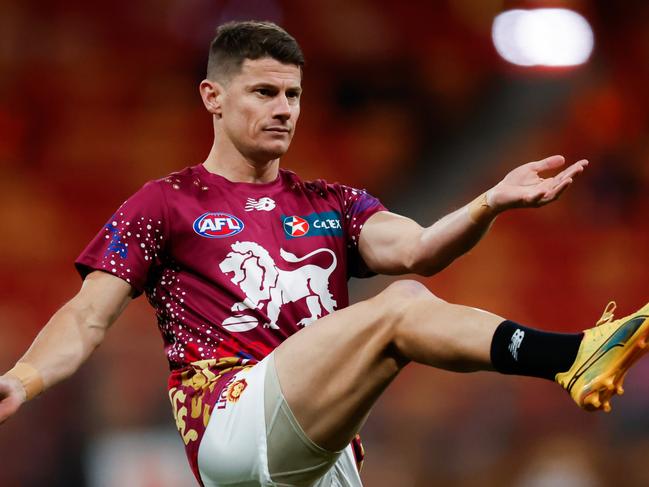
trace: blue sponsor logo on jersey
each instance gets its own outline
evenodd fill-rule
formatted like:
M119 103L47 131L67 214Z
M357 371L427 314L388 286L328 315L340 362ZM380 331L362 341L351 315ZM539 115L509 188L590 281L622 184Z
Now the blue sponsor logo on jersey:
M297 215L288 216L282 215L282 223L287 240L288 239L316 236L334 236L343 237L343 230L339 212L333 211L320 213L312 213L308 215L297 216Z
M223 238L232 236L238 234L244 229L244 222L235 216L221 212L207 212L200 216L194 221L193 226L194 231L200 236L208 238Z

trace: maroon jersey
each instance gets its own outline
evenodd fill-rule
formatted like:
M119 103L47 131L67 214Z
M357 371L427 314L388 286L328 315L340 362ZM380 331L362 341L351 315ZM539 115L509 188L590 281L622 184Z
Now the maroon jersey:
M236 371L255 364L291 335L319 318L348 305L347 279L352 276L363 277L371 274L358 252L358 239L363 225L370 216L385 209L378 200L362 190L322 181L303 182L292 172L280 169L277 179L269 183L234 183L197 165L147 183L122 205L77 259L76 266L83 277L93 270L105 271L125 280L140 294L144 292L155 310L170 367L169 392L177 425L195 473L198 445L213 409L235 400L229 382Z

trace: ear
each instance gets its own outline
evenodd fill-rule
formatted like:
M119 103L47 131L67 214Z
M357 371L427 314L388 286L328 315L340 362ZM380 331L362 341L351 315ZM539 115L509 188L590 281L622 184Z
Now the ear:
M200 94L207 111L220 118L222 111L222 103L224 92L223 86L217 82L206 79L200 82L199 88Z

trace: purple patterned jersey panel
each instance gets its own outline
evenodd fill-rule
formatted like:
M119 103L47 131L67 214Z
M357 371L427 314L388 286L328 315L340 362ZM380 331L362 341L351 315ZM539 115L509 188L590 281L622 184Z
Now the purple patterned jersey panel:
M348 305L347 279L351 276L363 277L370 274L358 251L358 239L364 223L374 213L385 210L379 201L364 191L323 181L303 182L291 171L280 170L277 180L264 184L234 183L197 165L146 184L120 207L77 259L76 266L83 278L94 269L108 272L130 283L138 294L144 292L155 311L172 373L169 381L177 424L186 445L194 471L197 447L210 414L214 395L220 393L216 384L228 369L255 364L292 334L322 317ZM205 411L196 410L200 396L205 399Z
M360 277L369 274L358 252L358 238L364 222L374 213L385 209L378 200L361 190L322 181L303 182L290 171L282 170L274 182L262 184L233 183L220 176L210 173L199 165L146 184L119 208L75 262L82 276L93 270L103 270L127 281L139 292L145 292L156 312L171 369L180 369L198 360L231 357L260 360L291 334L330 312L348 305L347 280L352 274Z

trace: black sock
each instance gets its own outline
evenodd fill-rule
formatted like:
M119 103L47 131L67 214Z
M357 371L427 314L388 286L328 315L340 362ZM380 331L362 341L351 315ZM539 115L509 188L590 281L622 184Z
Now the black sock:
M579 346L583 337L583 333L568 334L564 333L547 332L522 326L512 321L504 321L497 328L492 339L490 355L495 370L504 374L511 374L543 378L553 380L557 373L567 371L572 365L576 357Z

